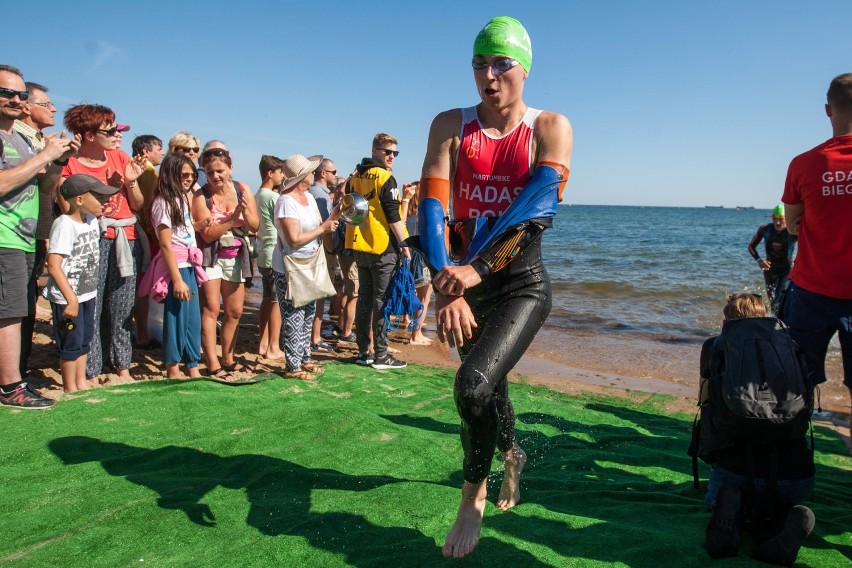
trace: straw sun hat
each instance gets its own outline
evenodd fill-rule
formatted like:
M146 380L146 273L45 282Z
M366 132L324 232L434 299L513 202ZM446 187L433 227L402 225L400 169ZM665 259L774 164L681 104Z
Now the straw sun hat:
M323 159L323 155L314 155L307 158L300 154L296 154L288 157L283 160L282 170L285 176L285 180L280 190L286 190L292 187L301 181L309 174L315 171Z

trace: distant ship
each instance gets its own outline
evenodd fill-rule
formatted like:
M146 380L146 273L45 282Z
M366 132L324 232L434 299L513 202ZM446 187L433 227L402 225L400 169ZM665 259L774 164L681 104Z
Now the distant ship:
M723 209L724 207L725 206L719 205L720 206L709 205L705 205L705 208L712 208Z
M756 208L752 206L737 206L735 209L738 211L753 210Z

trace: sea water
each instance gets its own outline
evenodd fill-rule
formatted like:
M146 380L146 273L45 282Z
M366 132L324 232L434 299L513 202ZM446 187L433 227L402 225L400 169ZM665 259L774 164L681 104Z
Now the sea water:
M553 285L553 308L545 325L551 333L566 330L582 333L622 333L670 342L698 342L719 331L722 309L729 294L741 292L765 293L762 272L747 251L748 245L760 225L771 222L771 211L750 209L559 205L553 228L544 232L543 257ZM763 242L758 251L764 257Z

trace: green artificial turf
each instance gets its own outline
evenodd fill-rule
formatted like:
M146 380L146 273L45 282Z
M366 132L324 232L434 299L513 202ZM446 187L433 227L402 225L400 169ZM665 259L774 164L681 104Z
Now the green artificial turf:
M412 366L402 371L378 372L353 365L332 364L316 384L275 378L237 387L202 381L158 381L89 391L44 412L1 410L0 421L4 439L0 469L0 564L15 566L436 566L448 564L495 567L596 566L754 566L745 547L739 558L712 562L701 545L708 514L692 484L690 459L686 456L692 416L669 415L663 395L631 399L568 395L520 384L510 386L517 416L517 438L530 457L522 480L523 503L506 513L488 505L479 548L464 561L445 561L439 549L454 519L462 484L457 419L451 392L452 372ZM799 556L799 565L823 568L848 566L852 555L852 461L837 435L817 426L818 485L811 504L817 518L816 529ZM488 485L492 503L502 478L497 460Z

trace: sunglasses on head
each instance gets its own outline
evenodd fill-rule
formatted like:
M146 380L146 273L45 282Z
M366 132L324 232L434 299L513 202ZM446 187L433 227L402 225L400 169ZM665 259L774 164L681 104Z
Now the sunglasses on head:
M109 129L98 129L97 131L109 137L115 136L118 131L118 126L115 126Z
M29 98L29 92L25 90L21 91L5 88L0 88L0 97L2 97L10 99L16 96L22 101L27 101Z
M209 149L203 152L202 157L208 156L212 156L221 157L226 156L230 157L229 151L223 149L217 148Z
M200 151L200 147L175 146L175 150L182 153L187 153L192 152L197 153Z
M389 156L393 155L394 157L398 157L400 151L381 148L376 148L376 150L383 152L385 156Z
M509 58L498 58L492 61L490 64L481 59L475 58L472 61L472 66L474 70L484 70L490 66L495 76L498 76L510 70L515 66L519 65L519 61Z

